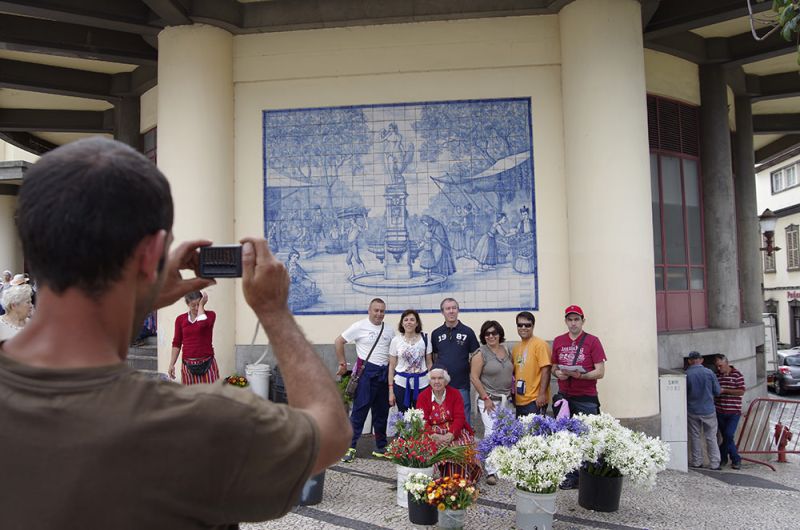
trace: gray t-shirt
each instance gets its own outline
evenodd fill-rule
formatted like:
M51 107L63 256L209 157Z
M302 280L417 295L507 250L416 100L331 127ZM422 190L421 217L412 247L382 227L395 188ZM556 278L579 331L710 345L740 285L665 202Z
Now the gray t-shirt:
M497 396L508 396L511 392L513 377L513 363L510 353L504 345L500 345L506 352L506 356L501 361L487 345L481 345L479 352L483 359L483 369L481 373L480 380L487 392L492 395Z
M248 390L218 383L188 386L149 379L123 364L83 369L44 369L18 363L0 354L0 465L4 478L0 483L0 511L3 530L98 529L213 529L236 528L239 521L261 521L281 516L291 509L312 469L319 450L319 435L312 417L296 409L266 401Z

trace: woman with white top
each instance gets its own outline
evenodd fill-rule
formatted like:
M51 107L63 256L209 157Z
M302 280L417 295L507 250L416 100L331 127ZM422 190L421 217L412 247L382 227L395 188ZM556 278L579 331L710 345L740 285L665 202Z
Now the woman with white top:
M397 404L399 412L403 412L416 406L416 401L420 391L429 385L428 371L432 365L432 348L427 335L422 333L422 324L418 312L412 309L407 309L402 313L400 323L398 327L401 335L395 335L390 344L389 351L389 406Z
M6 340L14 336L24 327L27 322L32 310L32 289L29 284L25 283L19 285L10 285L4 288L2 292L2 303L6 310L6 313L0 317L0 340Z

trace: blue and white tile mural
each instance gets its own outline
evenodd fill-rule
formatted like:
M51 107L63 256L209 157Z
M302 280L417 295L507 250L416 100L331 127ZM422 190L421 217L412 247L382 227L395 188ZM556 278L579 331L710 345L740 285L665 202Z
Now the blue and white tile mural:
M295 314L361 313L373 297L387 298L389 312L398 312L408 308L438 312L441 299L450 295L459 300L463 311L538 309L538 300L531 100L520 98L263 111L265 233L273 252L286 263L291 280L290 305Z

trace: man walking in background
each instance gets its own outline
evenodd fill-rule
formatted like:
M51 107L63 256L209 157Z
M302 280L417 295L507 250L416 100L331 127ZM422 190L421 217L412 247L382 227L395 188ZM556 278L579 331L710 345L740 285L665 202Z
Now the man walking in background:
M722 354L718 354L715 361L717 372L717 377L720 387L720 393L715 399L716 412L718 427L722 440L720 446L720 466L727 464L729 457L732 469L741 469L741 460L734 439L737 427L740 420L742 409L742 397L745 392L745 381L741 372L729 364L727 357Z
M720 394L720 386L717 378L712 371L703 366L703 357L699 352L693 351L688 354L688 366L686 370L687 388L688 435L691 447L691 453L689 457L689 466L693 468L703 468L703 446L701 438L701 430L704 438L711 470L720 470L720 453L717 441L717 420L714 402L714 398Z

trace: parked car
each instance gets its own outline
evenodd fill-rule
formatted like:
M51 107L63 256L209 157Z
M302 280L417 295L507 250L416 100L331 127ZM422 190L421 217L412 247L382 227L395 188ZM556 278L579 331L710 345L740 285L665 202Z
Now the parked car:
M767 381L768 387L772 388L777 395L784 395L790 390L795 390L800 389L800 347L795 347L788 350L782 350L777 352L777 370L768 375Z

